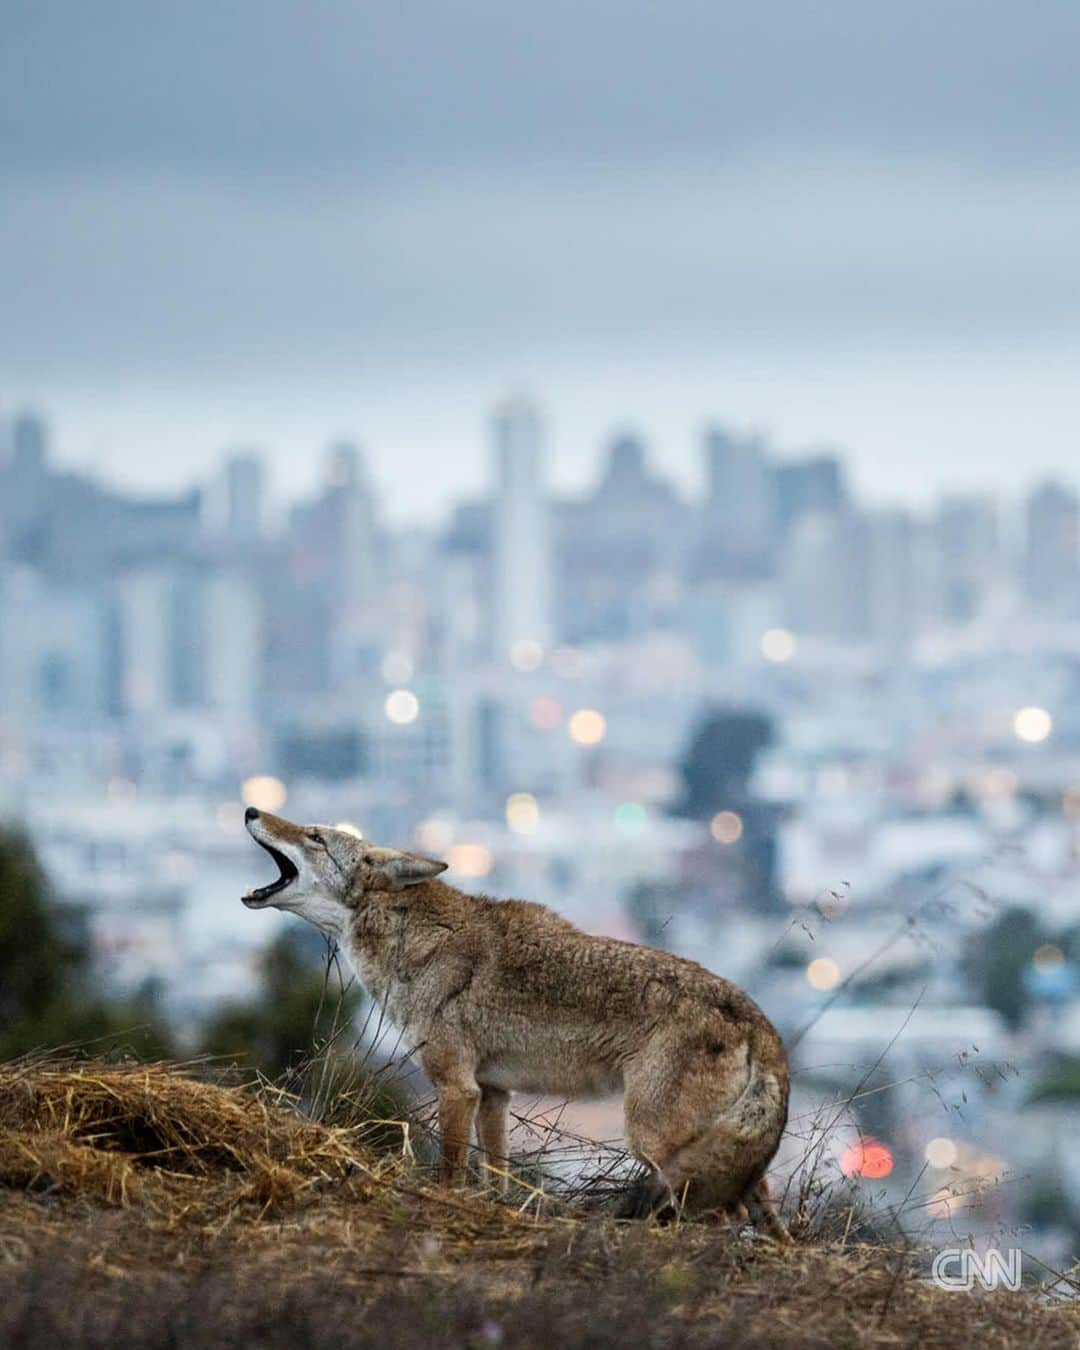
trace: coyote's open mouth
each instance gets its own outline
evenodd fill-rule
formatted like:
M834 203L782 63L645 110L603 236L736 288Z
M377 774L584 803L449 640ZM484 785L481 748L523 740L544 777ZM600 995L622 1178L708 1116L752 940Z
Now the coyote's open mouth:
M277 864L280 875L274 882L246 893L242 898L244 904L250 908L256 908L266 904L269 900L287 888L299 875L297 868L287 856L276 848L253 835L259 845L269 853Z

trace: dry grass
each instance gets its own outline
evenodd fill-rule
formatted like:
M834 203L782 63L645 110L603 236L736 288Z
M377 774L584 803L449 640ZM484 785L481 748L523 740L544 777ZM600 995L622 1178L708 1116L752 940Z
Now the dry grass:
M113 1066L72 1061L31 1059L0 1068L0 1182L34 1191L59 1192L122 1206L136 1200L174 1221L192 1195L224 1205L295 1203L305 1190L327 1183L343 1183L361 1163L361 1154L350 1131L316 1126L289 1108L288 1100L265 1088L257 1092L200 1081L169 1065Z
M787 1251L719 1228L689 1223L661 1228L571 1214L538 1214L526 1191L511 1205L437 1187L411 1156L404 1127L397 1151L376 1150L366 1127L326 1126L304 1120L289 1100L264 1087L215 1085L178 1068L38 1060L0 1067L0 1344L102 1347L234 1345L339 1347L428 1345L601 1346L611 1345L854 1346L1075 1346L1080 1338L1078 1308L1031 1293L971 1295L943 1293L919 1278L919 1257L898 1248L819 1243Z

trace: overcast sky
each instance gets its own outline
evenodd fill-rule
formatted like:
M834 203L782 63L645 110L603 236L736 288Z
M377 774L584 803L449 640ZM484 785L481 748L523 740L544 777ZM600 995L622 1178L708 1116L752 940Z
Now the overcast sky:
M700 424L708 417L769 432L783 453L828 443L846 449L858 483L873 498L923 500L939 487L1018 487L1036 473L1080 466L1080 4L991 0L809 3L598 0L446 0L187 0L183 3L6 0L0 45L0 415L31 402L51 415L61 458L154 489L192 482L231 444L265 447L283 493L312 483L323 443L346 433L362 443L391 512L424 518L485 480L487 410L505 392L530 389L550 412L554 473L566 485L589 480L599 447L614 427L639 427L662 467L693 484Z

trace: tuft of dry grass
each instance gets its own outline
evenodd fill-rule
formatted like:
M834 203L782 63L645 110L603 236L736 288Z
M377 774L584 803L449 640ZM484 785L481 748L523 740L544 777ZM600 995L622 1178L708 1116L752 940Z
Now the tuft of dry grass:
M350 1130L324 1127L301 1118L287 1098L263 1085L258 1091L197 1080L180 1065L111 1065L74 1060L31 1059L0 1067L0 1184L40 1192L60 1192L121 1206L140 1200L163 1212L171 1205L182 1209L187 1197L213 1195L227 1203L288 1204L313 1187L341 1182L369 1165L371 1156L357 1149Z
M1072 1347L1080 1338L1080 1309L1031 1292L969 1295L943 1292L922 1279L919 1254L895 1247L809 1241L787 1250L721 1227L682 1222L663 1228L538 1207L527 1187L503 1205L481 1191L451 1192L436 1185L412 1157L404 1121L397 1150L375 1149L365 1125L329 1126L304 1119L291 1099L261 1084L231 1085L206 1081L205 1066L121 1065L39 1058L0 1067L0 1344L82 1346L85 1350L252 1344L268 1347L549 1346L894 1346L898 1344Z

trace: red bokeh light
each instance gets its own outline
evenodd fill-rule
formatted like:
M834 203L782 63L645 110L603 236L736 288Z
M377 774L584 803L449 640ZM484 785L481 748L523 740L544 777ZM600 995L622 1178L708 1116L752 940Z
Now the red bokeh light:
M862 1136L844 1150L841 1156L839 1165L842 1172L846 1177L861 1177L869 1179L882 1179L892 1172L894 1165L893 1155L886 1145L873 1136Z

